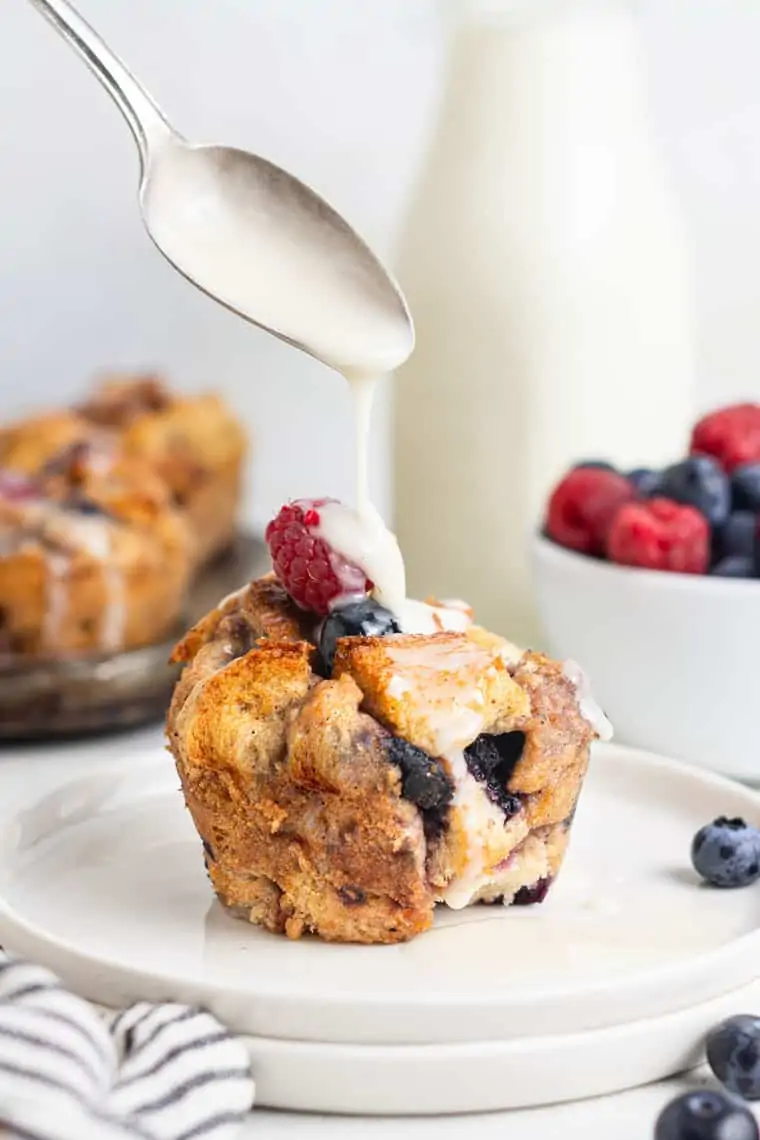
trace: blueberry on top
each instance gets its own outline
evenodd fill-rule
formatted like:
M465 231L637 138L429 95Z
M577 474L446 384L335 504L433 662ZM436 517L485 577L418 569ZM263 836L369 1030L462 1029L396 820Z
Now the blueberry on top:
M326 617L321 626L318 645L327 676L332 672L337 641L341 638L353 636L383 636L400 632L400 628L393 614L372 598L368 597L335 609Z
M696 455L664 470L658 494L683 504L692 506L701 512L713 527L722 526L730 511L731 493L728 478L716 460L704 455Z
M751 463L739 466L732 472L731 484L734 509L744 509L760 513L760 463Z
M485 788L486 794L491 801L502 809L506 817L510 818L518 813L522 806L520 797L507 791L507 786L524 747L525 735L521 732L512 732L496 736L482 734L466 749L464 754L469 771Z
M692 843L691 854L693 866L700 876L713 886L724 888L736 888L746 886L760 878L760 832L740 818L720 817L697 831Z
M400 737L389 736L386 746L388 759L401 770L403 796L423 811L444 810L453 799L454 789L452 782L440 761Z

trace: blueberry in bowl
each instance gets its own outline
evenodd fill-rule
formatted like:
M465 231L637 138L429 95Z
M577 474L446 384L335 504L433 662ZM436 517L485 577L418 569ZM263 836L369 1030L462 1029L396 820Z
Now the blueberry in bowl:
M689 454L647 455L643 439L641 461L618 462L616 469L570 466L550 491L533 545L533 575L539 619L552 655L581 661L593 677L603 706L628 744L666 755L673 755L732 776L760 781L760 722L757 717L755 646L760 642L760 403L731 406L702 417L691 432Z
M734 470L731 477L731 484L732 498L734 509L760 512L760 463L742 464Z
M662 472L649 468L643 467L631 470L627 474L627 478L640 496L645 498L652 497L660 492L662 481Z
M758 554L758 518L754 512L744 509L736 509L730 514L723 525L713 533L713 546L714 564L728 557L742 557L751 568L749 576L753 575L757 566Z
M712 576L728 578L748 579L756 576L756 564L754 559L743 555L728 555L714 563L710 570Z
M716 527L724 524L729 514L731 505L731 489L727 475L716 460L708 456L693 456L669 467L663 472L658 492L664 498L696 508L707 519L711 526Z
M574 469L605 470L611 472L615 472L616 468L608 461L596 459L587 459L579 461L574 464Z

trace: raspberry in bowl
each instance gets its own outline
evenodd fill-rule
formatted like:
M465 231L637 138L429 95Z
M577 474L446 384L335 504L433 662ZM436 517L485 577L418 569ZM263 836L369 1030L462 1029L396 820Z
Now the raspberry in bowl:
M554 656L575 658L594 679L596 696L615 725L618 741L693 762L740 778L760 782L760 727L756 715L756 648L760 641L760 405L741 404L707 414L693 427L687 453L661 469L617 470L611 462L580 463L562 476L548 498L542 531L534 540L533 555L537 600L548 649Z

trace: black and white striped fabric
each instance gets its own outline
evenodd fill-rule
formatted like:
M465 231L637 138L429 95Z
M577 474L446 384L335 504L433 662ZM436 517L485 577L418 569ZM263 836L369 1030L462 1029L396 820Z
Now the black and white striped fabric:
M107 1019L85 1001L66 991L53 975L41 968L0 955L0 1137L30 1140L233 1140L253 1104L254 1088L246 1047L206 1012L185 1006L141 1003Z

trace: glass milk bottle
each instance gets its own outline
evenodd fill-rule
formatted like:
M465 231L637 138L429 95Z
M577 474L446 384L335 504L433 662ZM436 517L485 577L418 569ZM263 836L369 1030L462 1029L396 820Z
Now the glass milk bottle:
M694 344L688 259L676 205L671 198L651 138L635 5L623 0L449 0L456 13L440 117L406 225L398 273L416 323L417 348L395 383L395 458L396 528L407 563L410 591L416 596L463 597L475 607L478 620L524 646L540 642L532 601L527 539L540 518L550 485L575 458L609 458L624 468L672 461L683 451L691 401Z

